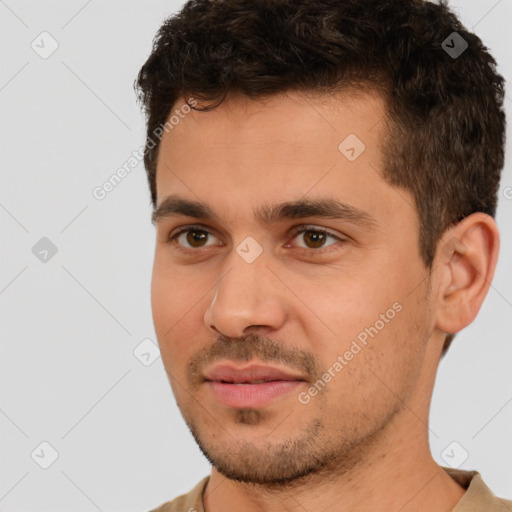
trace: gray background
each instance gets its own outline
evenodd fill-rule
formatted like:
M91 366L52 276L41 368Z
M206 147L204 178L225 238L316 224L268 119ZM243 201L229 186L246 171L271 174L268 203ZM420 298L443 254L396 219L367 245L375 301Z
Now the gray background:
M125 179L101 201L92 196L93 188L100 186L139 149L144 139L144 119L136 104L132 84L151 47L152 38L164 18L181 7L182 1L129 2L118 0L28 1L0 0L1 71L0 76L2 174L0 193L1 248L0 287L2 350L0 359L1 397L0 511L144 511L185 492L210 470L192 440L176 407L159 357L145 339L156 342L150 310L150 282L154 240L149 197L143 165L139 163ZM512 277L512 173L508 141L508 162L503 176L497 220L502 233L502 250L493 286L476 322L460 334L440 368L431 414L431 445L436 459L446 466L441 454L447 452L460 461L469 453L461 468L478 469L490 487L499 495L512 497L512 379L511 375ZM511 37L512 1L460 0L453 3L465 23L483 39L498 60L501 73L508 79L512 78ZM60 46L45 60L31 47L32 41L40 53L50 51L54 39ZM43 238L47 237L58 250L53 255ZM48 442L59 455L52 465L52 449L40 443ZM509 116L512 109L511 92L505 101Z

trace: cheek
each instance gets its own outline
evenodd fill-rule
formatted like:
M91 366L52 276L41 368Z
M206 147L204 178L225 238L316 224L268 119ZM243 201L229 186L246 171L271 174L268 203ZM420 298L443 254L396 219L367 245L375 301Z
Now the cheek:
M191 346L190 340L197 337L193 334L202 323L202 318L198 318L198 312L201 305L201 298L204 293L196 286L192 286L183 279L179 272L173 272L169 265L164 265L155 258L151 287L151 305L154 326L164 363L168 370L170 365L176 368L179 360L186 356L187 348Z
M339 273L319 282L304 282L300 286L298 280L294 290L302 298L305 305L316 317L315 321L329 338L337 339L339 347L333 348L342 348L349 341L369 327L374 325L387 310L391 310L387 316L394 317L393 305L398 295L389 290L389 283L379 289L379 283L372 279L359 278L352 273Z
M167 330L173 325L176 312L176 307L179 303L177 300L177 294L172 293L172 281L170 273L165 272L163 265L159 265L158 260L155 259L153 270L151 286L151 305L154 325L157 336L160 342Z
M366 327L360 328L361 324L348 326L356 335L345 334L341 328L335 346L324 347L325 354L322 358L324 374L322 378L330 381L326 386L324 399L318 401L318 407L335 411L334 416L350 418L349 422L355 425L363 425L367 423L369 416L380 421L397 408L402 402L406 402L415 388L422 365L422 359L419 340L423 334L417 330L417 323L412 322L407 317L409 310L404 304L403 309L384 325L367 322ZM317 394L323 395L324 391Z
M151 287L151 302L155 327L158 334L165 333L187 315L190 310L191 313L194 306L200 299L207 289L206 285L201 286L204 280L190 274L167 262L164 254L157 254L154 259Z
M416 353L424 338L422 328L426 321L420 296L422 291L420 286L413 294L407 284L411 282L403 273L388 271L384 277L378 273L370 275L357 272L338 274L344 276L317 283L305 282L295 288L298 296L305 298L304 303L315 314L307 313L308 322L298 316L310 344L310 349L315 352L327 369L335 364L340 355L343 359L342 365L350 367L350 372L357 371L358 376L372 374L366 368L376 370L381 369L388 374L398 372L407 373L407 360L416 358Z

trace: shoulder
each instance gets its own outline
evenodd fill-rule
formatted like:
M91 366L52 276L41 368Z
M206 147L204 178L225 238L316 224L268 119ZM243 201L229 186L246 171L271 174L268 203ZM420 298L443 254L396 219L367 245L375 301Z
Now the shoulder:
M485 483L480 474L476 471L457 470L449 468L443 467L446 472L463 487L466 489L466 493L451 512L477 512L484 510L491 512L512 512L512 501L503 498L497 497Z
M204 489L209 479L209 475L197 483L193 489L187 493L179 496L172 500L161 505L157 508L150 511L151 512L205 512L202 503L202 497Z

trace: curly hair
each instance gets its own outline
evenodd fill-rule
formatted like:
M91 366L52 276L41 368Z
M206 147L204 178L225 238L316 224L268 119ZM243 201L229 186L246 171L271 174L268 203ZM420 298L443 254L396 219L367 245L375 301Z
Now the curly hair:
M139 72L135 87L147 119L147 135L144 159L153 206L156 206L156 169L159 145L151 136L166 122L178 98L193 97L204 103L194 110L210 110L220 105L230 93L240 93L253 99L290 91L330 93L355 88L374 89L385 98L387 107L386 132L382 145L384 166L381 176L390 184L408 190L414 198L420 221L419 242L420 254L427 268L431 269L439 239L446 229L476 211L495 216L501 169L504 165L505 117L503 108L504 79L496 70L496 62L478 37L465 28L443 0L437 3L421 0L189 0L181 11L165 20L155 37L151 54ZM444 354L454 335L447 335ZM454 54L455 40L462 51Z

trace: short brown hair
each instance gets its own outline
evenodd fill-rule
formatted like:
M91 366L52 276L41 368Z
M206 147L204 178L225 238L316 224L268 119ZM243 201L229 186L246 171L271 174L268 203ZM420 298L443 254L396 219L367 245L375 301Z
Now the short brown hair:
M144 159L153 206L156 207L156 168L159 145L152 135L158 127L164 125L177 99L191 97L211 103L202 110L214 109L231 93L240 93L253 98L291 91L328 93L356 86L368 86L382 93L388 105L387 133L383 145L384 163L383 178L393 185L408 190L414 197L420 220L419 245L422 258L427 268L431 269L438 242L445 229L476 211L495 216L501 169L504 164L505 118L503 109L504 79L496 72L496 62L478 37L467 30L443 1L437 3L421 0L191 0L177 13L164 22L154 39L152 53L140 70L135 86L147 117L147 139ZM445 343L445 351L454 336L449 335Z

